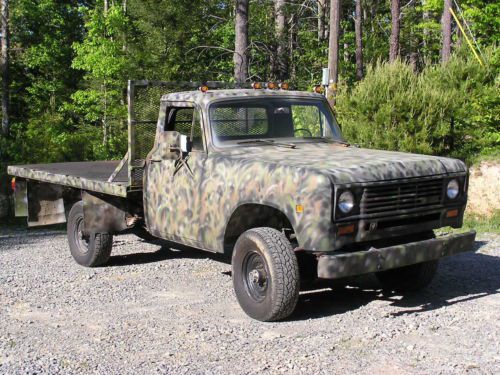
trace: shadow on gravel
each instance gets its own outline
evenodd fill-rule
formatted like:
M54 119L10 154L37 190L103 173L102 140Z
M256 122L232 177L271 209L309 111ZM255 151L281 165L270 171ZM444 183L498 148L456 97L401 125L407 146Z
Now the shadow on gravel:
M465 253L460 255L443 259L436 277L430 286L425 290L418 293L404 296L397 293L383 291L379 283L373 275L362 276L345 281L346 286L329 290L323 290L301 293L296 311L291 317L291 320L304 320L318 318L340 314L357 309L374 301L379 300L391 302L391 306L397 307L399 311L391 312L392 316L410 315L432 310L500 293L500 257L477 253ZM475 250L486 244L486 242L476 241Z
M220 254L210 253L177 244L173 245L165 245L165 242L159 241L155 243L160 245L159 249L153 252L142 252L123 255L119 255L111 256L108 262L104 267L125 266L140 264L145 264L163 261L167 261L170 259L211 259L215 261L228 263L227 258Z

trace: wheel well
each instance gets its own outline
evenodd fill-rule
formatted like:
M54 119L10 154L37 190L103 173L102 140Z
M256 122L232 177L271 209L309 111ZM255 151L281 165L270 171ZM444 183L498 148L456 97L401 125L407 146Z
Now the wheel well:
M239 236L244 232L250 229L260 227L270 227L284 232L289 240L294 231L292 226L286 215L278 209L267 205L259 204L243 204L236 209L231 216L227 224L224 237L224 252L229 255L231 254L235 243Z

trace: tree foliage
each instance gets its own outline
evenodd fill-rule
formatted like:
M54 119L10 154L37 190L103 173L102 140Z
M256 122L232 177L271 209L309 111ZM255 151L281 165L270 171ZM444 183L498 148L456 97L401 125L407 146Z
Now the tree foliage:
M233 80L235 2L231 0L126 0L126 7L119 1L110 2L110 8L104 13L102 0L10 0L11 47L10 52L11 132L8 138L0 137L0 163L41 162L121 158L126 149L126 83L128 79L186 80ZM441 33L440 21L444 0L418 0L401 3L400 60L388 65L391 25L390 0L362 0L363 57L367 77L360 81L356 78L355 0L342 1L339 47L339 77L340 93L336 110L348 139L368 146L467 157L498 150L498 55L500 4L486 0L463 0L459 2L470 27L488 63L483 69L473 58L456 26L452 29L452 60L446 65L440 65ZM320 35L320 27L328 34L329 10L318 6L318 0L285 1L280 14L280 38L277 34L275 0L251 0L249 4L248 57L248 80L260 81L274 80L284 73L276 69L278 49L293 88L308 90L321 81L321 69L327 66L328 35Z

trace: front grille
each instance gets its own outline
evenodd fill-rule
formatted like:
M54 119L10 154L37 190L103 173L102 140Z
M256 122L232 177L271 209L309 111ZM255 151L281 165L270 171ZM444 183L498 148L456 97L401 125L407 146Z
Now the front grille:
M402 211L417 209L423 209L442 204L444 183L442 179L434 179L415 182L410 182L394 184L365 187L360 204L360 211L361 215L379 214L386 213L398 213Z

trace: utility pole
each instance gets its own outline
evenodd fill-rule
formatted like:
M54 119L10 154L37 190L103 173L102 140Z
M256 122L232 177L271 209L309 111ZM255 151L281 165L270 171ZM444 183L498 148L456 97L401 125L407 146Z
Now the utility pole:
M340 0L331 0L330 7L330 22L329 45L328 61L329 79L329 84L327 96L331 106L333 107L335 103L335 97L337 89L338 79L339 47L340 21Z

